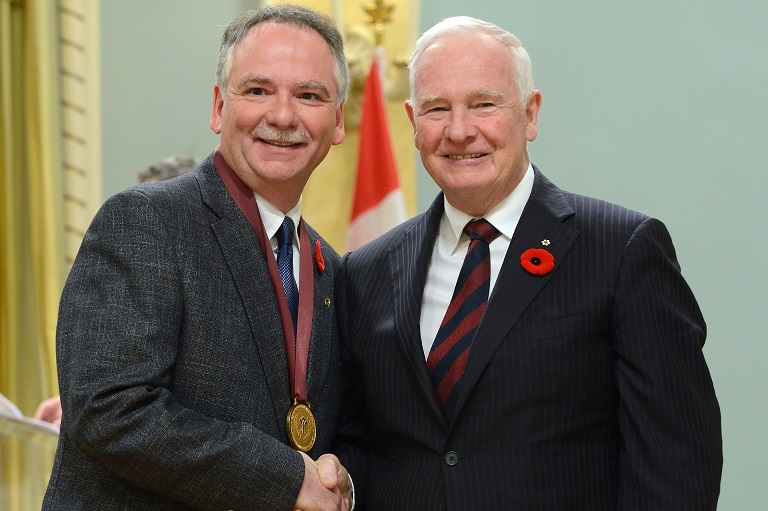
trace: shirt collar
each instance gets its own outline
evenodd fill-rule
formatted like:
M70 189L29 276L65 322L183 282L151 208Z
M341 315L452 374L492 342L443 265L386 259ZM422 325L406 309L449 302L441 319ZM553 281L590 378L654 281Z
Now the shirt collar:
M299 202L290 210L285 214L279 209L257 194L254 194L265 231L269 239L272 240L277 232L286 216L290 218L294 224L293 236L294 240L294 245L298 246L298 238L297 231L301 215L301 208L302 198L300 197Z
M528 168L522 179L512 192L488 213L484 216L500 233L507 241L511 240L524 208L530 196L533 187L534 175L533 167L529 164ZM444 198L444 214L441 220L440 229L440 235L451 250L449 252L454 253L465 236L463 230L467 223L475 218L459 210L453 206Z

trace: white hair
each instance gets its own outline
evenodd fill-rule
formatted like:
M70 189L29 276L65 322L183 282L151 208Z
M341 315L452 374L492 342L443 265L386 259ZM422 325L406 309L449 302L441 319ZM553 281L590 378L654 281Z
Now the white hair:
M492 23L466 16L458 16L445 19L431 27L418 38L413 54L408 65L411 95L410 102L415 105L414 89L416 69L425 50L437 40L457 35L490 36L501 42L509 49L515 71L515 80L522 105L525 106L534 88L531 59L518 37Z

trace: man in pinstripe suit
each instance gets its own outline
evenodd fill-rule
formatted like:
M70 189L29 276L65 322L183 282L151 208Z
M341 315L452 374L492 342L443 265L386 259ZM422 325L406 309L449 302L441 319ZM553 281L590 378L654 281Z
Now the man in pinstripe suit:
M534 90L529 57L517 38L489 23L461 16L441 22L420 37L410 64L411 98L406 104L424 166L443 191L426 212L344 258L337 277L336 292L347 398L338 454L354 479L360 509L371 510L708 510L716 508L722 465L720 411L702 351L706 327L695 298L682 276L669 235L662 222L619 206L561 191L530 163L526 145L536 138L541 92ZM452 292L470 241L461 230L468 221L483 217L500 233L488 244L490 294L478 325L467 315L447 339L469 339L444 375L458 375L446 393L431 361L454 305Z

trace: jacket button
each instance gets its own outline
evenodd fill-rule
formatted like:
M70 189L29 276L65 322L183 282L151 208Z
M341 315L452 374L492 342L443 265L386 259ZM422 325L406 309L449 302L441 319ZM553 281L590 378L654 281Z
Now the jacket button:
M459 461L459 457L457 453L453 451L450 451L445 454L444 459L447 465L452 466L456 466Z

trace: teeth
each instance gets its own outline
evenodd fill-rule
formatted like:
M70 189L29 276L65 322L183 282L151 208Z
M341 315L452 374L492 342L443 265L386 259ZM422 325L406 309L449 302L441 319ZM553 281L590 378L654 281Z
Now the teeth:
M273 141L265 140L263 141L269 144L278 146L282 147L286 147L294 145L294 143L289 142L285 142Z
M449 159L460 160L473 158L477 158L482 156L482 154L478 153L474 154L462 155L447 155Z

